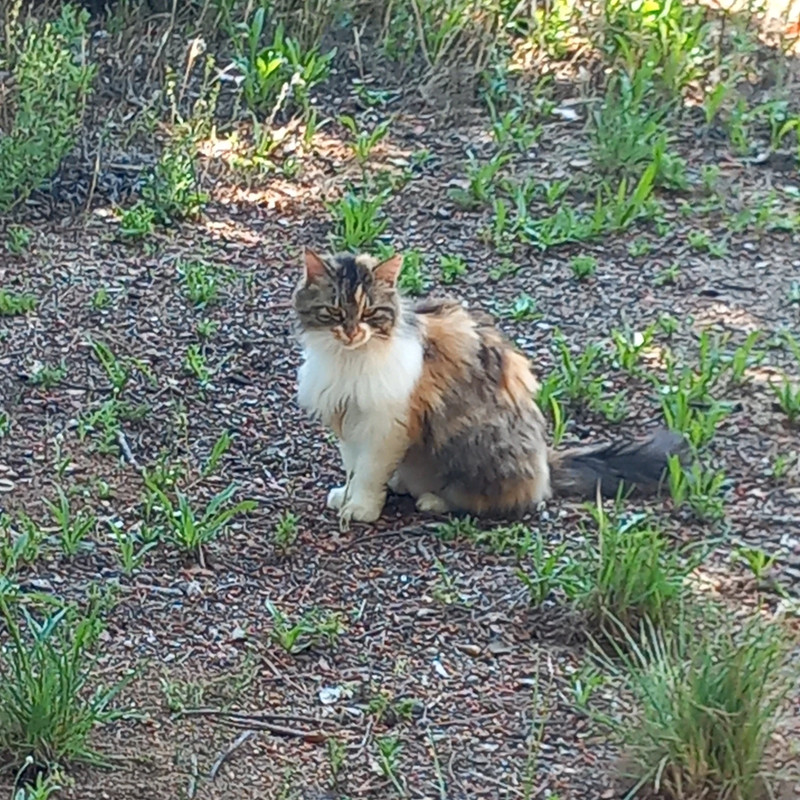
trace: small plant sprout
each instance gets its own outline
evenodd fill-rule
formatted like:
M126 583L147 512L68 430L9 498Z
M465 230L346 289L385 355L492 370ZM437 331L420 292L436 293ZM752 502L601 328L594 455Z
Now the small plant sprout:
M67 368L63 360L59 365L50 365L39 362L35 365L30 375L30 383L45 389L49 389L58 385L66 376L68 372Z
M513 321L517 322L533 321L541 318L542 314L538 310L536 300L529 295L525 293L518 296L511 305L508 310L508 314Z
M762 549L753 547L741 546L734 549L733 556L736 561L747 566L757 582L762 583L767 579L772 568L778 558L778 554L770 555Z
M94 355L103 368L113 388L115 395L119 395L123 391L130 377L130 369L122 360L118 359L111 349L104 342L97 340L90 340L90 344Z
M383 736L376 739L378 747L378 765L382 773L392 784L399 794L403 797L407 796L407 792L400 781L400 777L398 774L398 762L399 756L402 750L402 744L398 738L394 736Z
M201 564L204 563L203 546L214 540L235 518L248 513L258 507L254 500L245 500L233 503L233 499L238 487L233 483L214 495L202 511L196 511L187 496L179 490L175 490L175 502L171 499L154 478L153 474L145 474L145 485L148 491L153 497L153 505L158 504L162 514L167 536L179 547L197 556Z
M407 250L403 256L403 264L398 281L398 286L401 291L413 295L421 295L425 290L427 283L424 266L423 255L417 250Z
M333 219L335 231L335 242L346 250L355 251L373 244L385 231L389 222L381 208L390 194L385 190L373 196L369 196L364 192L347 191L339 200L327 204L327 208Z
M271 618L273 626L271 634L272 640L290 654L295 654L309 648L323 644L334 646L344 630L341 614L315 609L303 613L298 619L292 620L272 603L267 600L266 607Z
M197 260L178 262L177 270L181 280L184 294L196 307L203 308L216 302L219 298L220 288L230 280L228 271L212 264Z
M724 492L726 488L726 477L723 471L704 468L697 460L688 467L682 465L676 455L669 458L668 467L668 478L670 493L676 508L680 508L687 503L699 520L711 522L723 519L725 514L724 503Z
M444 255L440 257L440 270L442 283L449 285L454 283L467 272L467 264L463 257L459 256Z
M154 232L156 217L156 211L140 201L129 208L117 212L119 219L119 232L122 237L133 240L146 238Z
M111 531L118 545L118 558L121 569L126 576L130 576L135 570L140 568L144 560L145 555L159 544L157 540L144 541L140 535L131 530L124 530L122 525L111 524Z
M37 300L34 295L26 293L12 291L5 288L0 288L0 316L14 316L27 314L35 310L37 306Z
M27 227L20 225L12 225L8 227L7 237L5 243L5 248L11 255L20 255L28 250L33 236L32 231Z
M780 384L772 383L771 387L779 406L786 416L790 425L794 425L800 418L800 384L794 384L785 376Z
M95 516L84 509L75 513L71 506L71 502L67 494L61 487L57 485L58 502L48 500L44 501L58 527L64 552L69 556L76 555L83 542L94 529L97 521Z
M597 269L597 259L593 256L584 254L572 257L570 261L570 266L576 279L583 280L594 275Z
M294 544L298 536L298 518L293 512L286 511L281 514L275 527L274 536L275 546L284 553Z
M209 385L212 373L206 362L203 352L199 344L191 344L187 349L185 360L185 368L186 372L194 376L202 388L206 388Z
M654 279L655 286L673 285L677 283L680 275L680 266L676 261L668 267L658 273Z
M93 294L91 300L91 305L94 310L102 310L108 307L111 303L111 298L107 288L101 285Z
M385 138L391 125L391 120L386 120L374 127L372 131L361 130L353 117L348 115L342 115L339 119L342 124L351 133L353 140L351 147L358 164L363 168L369 159L372 152L379 142Z
M546 548L542 533L537 531L533 539L533 545L528 554L531 560L531 572L520 569L516 573L528 590L531 604L536 607L542 605L556 589L569 598L574 597L578 579L577 565L566 554L567 544L563 543L555 547Z
M460 205L467 208L476 208L491 203L494 191L494 185L498 175L511 158L509 154L496 154L487 162L482 164L470 153L466 170L467 174L466 188L458 187L451 190L450 194L453 200Z

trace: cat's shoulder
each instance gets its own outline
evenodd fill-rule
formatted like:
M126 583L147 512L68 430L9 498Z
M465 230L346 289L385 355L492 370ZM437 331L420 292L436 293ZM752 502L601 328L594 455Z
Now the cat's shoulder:
M470 309L465 301L460 300L452 295L438 295L419 300L413 307L414 313L419 316L429 318L458 318L465 321L469 321L478 326L494 326L495 321L489 314L481 310Z

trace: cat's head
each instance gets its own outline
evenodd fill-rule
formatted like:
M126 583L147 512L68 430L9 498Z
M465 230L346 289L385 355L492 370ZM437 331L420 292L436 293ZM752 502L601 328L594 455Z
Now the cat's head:
M396 286L402 263L402 256L396 255L382 262L367 255L352 255L348 254L320 255L307 248L304 253L303 274L293 295L293 305L302 333L316 332L322 335L327 333L345 349L357 349L373 339L388 340L401 322L402 302Z

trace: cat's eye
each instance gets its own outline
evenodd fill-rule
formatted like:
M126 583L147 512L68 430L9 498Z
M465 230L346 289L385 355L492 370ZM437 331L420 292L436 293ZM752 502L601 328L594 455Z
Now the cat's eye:
M343 320L343 313L341 309L334 307L320 307L316 309L316 314L319 321L326 323Z
M377 306L366 310L365 310L362 316L364 320L372 324L381 325L394 322L395 316L394 309L383 306Z

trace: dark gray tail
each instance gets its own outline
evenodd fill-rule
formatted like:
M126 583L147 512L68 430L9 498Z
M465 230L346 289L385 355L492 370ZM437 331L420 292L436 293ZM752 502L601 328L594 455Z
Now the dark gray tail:
M678 455L683 462L688 452L687 444L683 436L662 428L646 438L618 442L593 444L560 451L551 450L548 457L551 474L551 484L555 496L577 496L588 499L596 497L598 482L603 497L615 497L622 486L622 491L640 494L653 494L662 486L665 479L670 455Z

